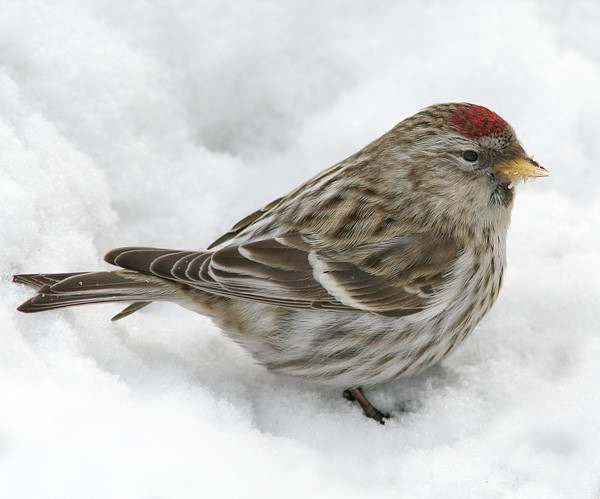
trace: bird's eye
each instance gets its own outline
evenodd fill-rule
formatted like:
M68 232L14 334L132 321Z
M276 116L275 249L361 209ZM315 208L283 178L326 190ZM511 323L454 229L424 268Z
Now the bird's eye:
M478 153L472 150L467 150L463 152L462 156L466 161L473 162L477 160L478 158Z

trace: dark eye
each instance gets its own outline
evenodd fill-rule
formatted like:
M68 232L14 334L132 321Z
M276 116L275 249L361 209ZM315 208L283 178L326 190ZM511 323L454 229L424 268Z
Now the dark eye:
M467 150L463 152L462 157L467 161L472 162L477 161L478 157L478 155L475 151L471 150Z

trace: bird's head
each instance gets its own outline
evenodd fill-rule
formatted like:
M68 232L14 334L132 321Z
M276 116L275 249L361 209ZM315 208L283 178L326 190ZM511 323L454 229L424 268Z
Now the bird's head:
M496 113L484 107L466 103L448 103L430 106L397 125L390 138L395 144L391 148L398 161L404 165L402 183L424 198L436 203L443 209L447 206L452 208L492 214L511 209L514 196L513 186L530 178L547 176L547 171L525 152L512 127Z
M547 170L526 154L511 126L496 113L484 107L470 104L456 104L447 117L447 125L450 132L455 132L464 146L460 156L462 160L460 164L466 171L473 170L480 170L494 177L498 183L508 183L510 187L531 178L548 176ZM473 149L465 149L471 145Z

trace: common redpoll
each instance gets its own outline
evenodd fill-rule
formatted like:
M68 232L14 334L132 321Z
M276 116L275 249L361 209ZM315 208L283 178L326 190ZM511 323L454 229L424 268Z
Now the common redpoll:
M261 363L272 370L346 388L346 396L358 401L367 415L383 423L385 416L369 403L361 388L391 381L399 377L417 373L443 359L466 338L494 303L500 290L505 263L505 244L514 195L513 185L524 179L546 176L547 171L526 154L510 125L495 113L479 105L450 103L431 106L398 124L392 130L343 161L321 173L288 194L243 219L206 250L192 251L130 247L111 250L104 260L123 269L109 272L15 275L14 280L37 289L37 294L18 308L25 313L83 304L122 301L135 302L113 319L122 318L153 301L171 301L212 318L228 336L242 345Z

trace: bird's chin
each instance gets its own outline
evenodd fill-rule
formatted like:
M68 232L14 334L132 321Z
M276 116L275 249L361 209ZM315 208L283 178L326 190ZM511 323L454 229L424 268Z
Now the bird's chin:
M501 206L505 208L509 208L512 204L514 199L514 184L510 182L498 182L492 194L490 200L491 206Z

